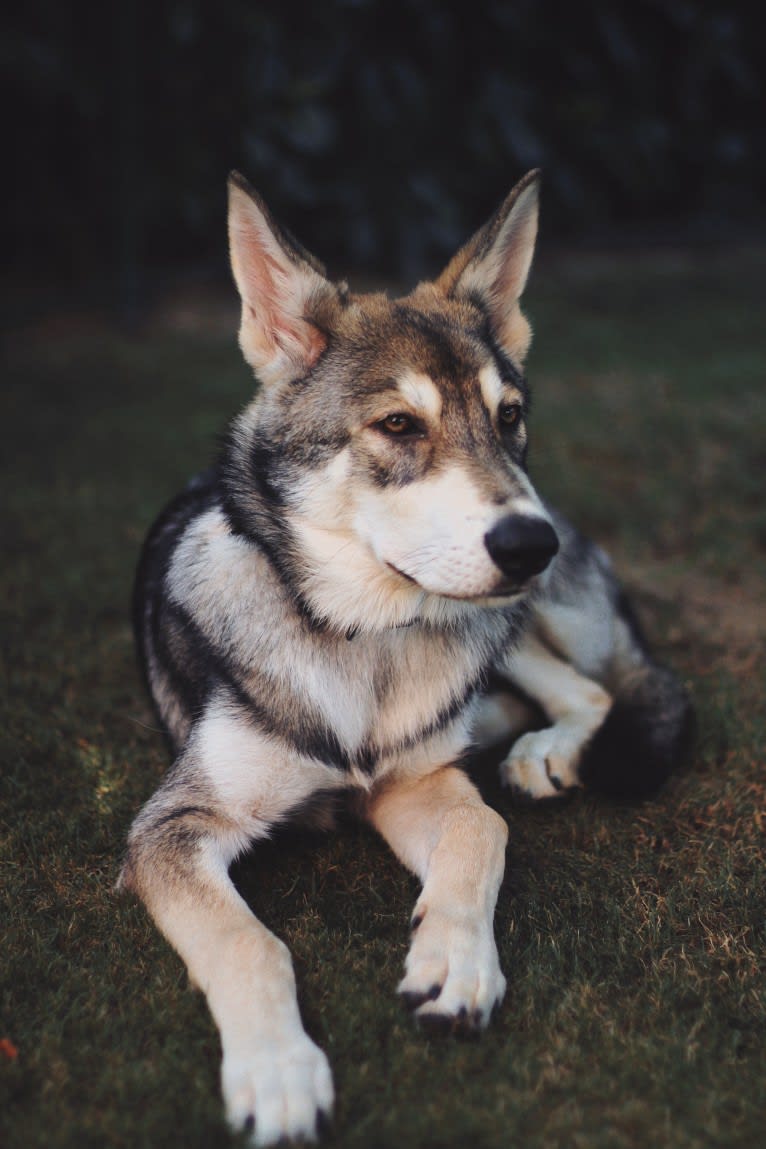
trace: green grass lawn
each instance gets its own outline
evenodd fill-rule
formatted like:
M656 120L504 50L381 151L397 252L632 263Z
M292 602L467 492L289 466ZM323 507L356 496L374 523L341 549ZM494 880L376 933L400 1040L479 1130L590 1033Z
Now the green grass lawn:
M327 838L295 838L263 847L237 867L237 881L255 910L293 950L307 1029L331 1057L339 1102L328 1147L574 1147L578 1149L763 1145L766 1107L766 778L763 767L766 508L766 349L762 305L766 257L559 261L537 270L527 307L535 323L532 473L540 488L612 551L658 649L690 684L700 727L694 755L656 799L636 807L581 796L558 807L526 808L493 794L511 827L508 873L498 906L497 937L510 988L495 1025L478 1041L439 1040L420 1034L395 997L417 885L370 831L352 823ZM188 989L184 970L139 906L112 891L127 827L168 764L135 668L127 611L132 572L143 533L164 500L209 458L217 431L248 396L249 380L232 331L177 335L157 325L133 340L106 331L17 339L7 357L3 394L3 656L0 859L0 1144L6 1149L234 1145L220 1117L217 1037L201 997Z

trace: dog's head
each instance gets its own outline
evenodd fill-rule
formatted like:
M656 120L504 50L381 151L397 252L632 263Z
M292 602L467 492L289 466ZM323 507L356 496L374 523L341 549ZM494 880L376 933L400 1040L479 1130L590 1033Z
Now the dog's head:
M236 528L259 537L315 616L344 628L378 629L422 618L444 618L471 607L503 605L529 591L559 546L547 515L526 474L528 392L522 369L532 333L519 305L532 260L538 217L538 174L532 171L516 186L489 222L457 253L440 277L396 301L381 295L354 295L328 280L322 266L277 225L258 196L238 174L230 179L229 235L232 269L242 302L240 346L262 387L232 428L223 468L230 517Z

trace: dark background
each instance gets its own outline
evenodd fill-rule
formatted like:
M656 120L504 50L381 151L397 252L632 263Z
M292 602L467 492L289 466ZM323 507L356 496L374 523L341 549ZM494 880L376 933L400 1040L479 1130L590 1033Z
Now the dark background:
M2 215L8 317L67 298L108 305L127 319L144 311L168 271L215 279L225 274L225 179L232 166L241 169L265 196L278 217L338 274L354 270L410 280L433 270L485 217L520 175L533 165L544 167L545 242L599 245L694 244L761 238L766 169L763 93L763 20L756 5L691 0L555 3L545 0L476 0L448 5L430 0L329 0L312 4L191 0L75 4L38 0L17 7L3 35L5 102L10 121L10 158L4 179L12 204Z
M545 168L540 254L527 301L536 333L529 374L536 394L531 472L540 490L611 553L657 651L692 688L700 728L692 757L655 801L636 808L580 796L562 807L525 809L502 797L513 840L496 923L508 999L481 1044L424 1040L394 1000L417 884L362 826L286 851L272 844L239 871L242 891L294 954L306 1023L337 1071L338 1112L326 1149L563 1147L751 1149L764 1144L766 892L764 636L766 632L766 378L764 198L763 32L749 8L723 3L460 2L460 17L429 0L296 4L21 0L2 24L3 185L1 307L10 332L0 373L0 1135L1 1149L233 1149L220 1115L218 1043L205 1007L144 913L112 890L128 826L168 765L136 668L129 619L130 588L142 541L163 503L212 457L223 422L252 396L253 380L236 347L237 299L226 268L225 179L236 165L262 190L278 216L352 285L380 274L404 282L435 269L533 163Z

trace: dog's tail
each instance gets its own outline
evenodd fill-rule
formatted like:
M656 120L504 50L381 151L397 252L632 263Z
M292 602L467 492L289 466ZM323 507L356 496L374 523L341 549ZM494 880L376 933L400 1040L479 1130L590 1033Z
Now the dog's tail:
M580 768L580 778L586 787L613 797L641 798L654 794L689 752L694 732L694 716L690 698L683 684L672 670L657 663L650 654L641 630L634 615L629 622L632 640L631 658L617 678L614 700L605 720L587 747ZM625 618L627 603L621 603L621 612Z

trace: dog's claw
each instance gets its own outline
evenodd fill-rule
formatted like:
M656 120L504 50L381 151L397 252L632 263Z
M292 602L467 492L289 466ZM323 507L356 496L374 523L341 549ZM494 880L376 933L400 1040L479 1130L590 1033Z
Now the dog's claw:
M318 1113L322 1110L330 1111L333 1103L332 1081L326 1057L302 1031L291 1042L251 1056L239 1051L234 1055L224 1055L222 1085L229 1123L234 1131L243 1131L248 1144L255 1146L272 1146L316 1141L318 1134Z
M563 722L543 729L523 734L517 741L500 767L501 784L510 786L513 793L525 801L559 800L581 785L578 773L578 767L582 746Z
M430 1036L441 1038L446 1037L454 1037L460 1039L470 1039L478 1036L482 1027L482 1014L480 1009L469 1014L467 1009L463 1008L455 1015L431 1011L416 1015L417 1024L424 1032Z

